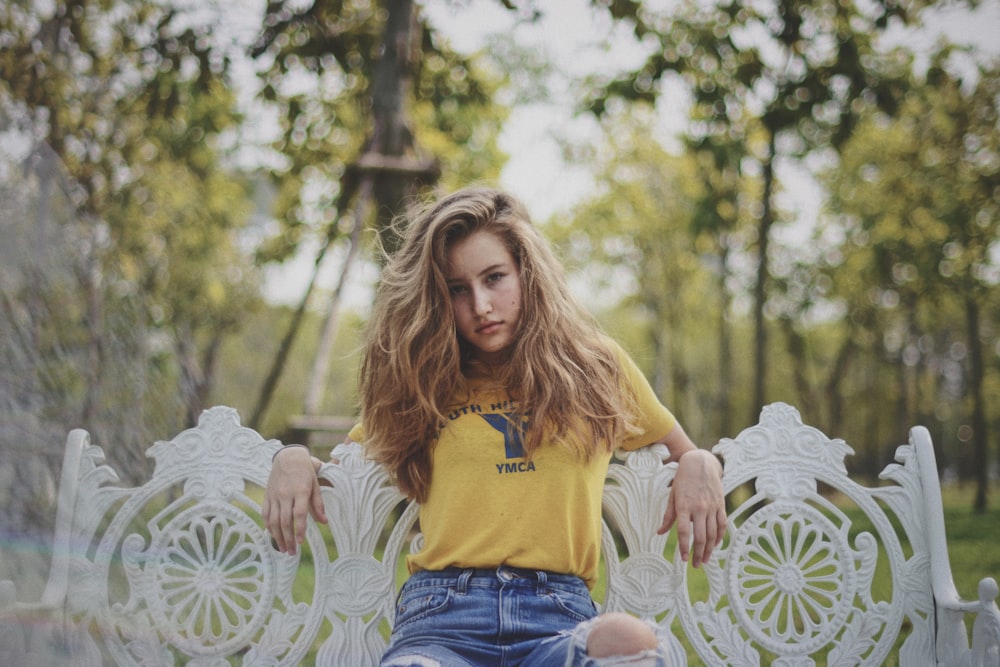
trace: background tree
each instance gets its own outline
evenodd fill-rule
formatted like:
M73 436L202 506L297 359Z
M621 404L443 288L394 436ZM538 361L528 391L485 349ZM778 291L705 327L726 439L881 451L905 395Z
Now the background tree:
M77 1L4 3L0 10L0 181L0 227L3 262L0 281L0 454L6 463L0 486L3 508L0 530L21 547L48 538L54 482L67 430L85 424L127 479L147 476L145 449L164 434L177 432L197 415L214 378L217 342L237 327L244 312L258 301L258 276L242 244L252 205L242 178L232 167L227 155L240 118L228 73L230 45L189 13L157 2ZM30 572L37 546L5 554L3 568L15 568L23 558Z
M732 389L745 383L748 378L739 376L734 361L734 302L740 291L739 285L752 283L752 276L739 274L735 259L745 253L752 243L749 232L755 211L754 203L759 200L760 180L743 173L740 142L718 139L710 141L695 140L686 142L686 154L693 158L695 180L702 185L694 193L691 231L695 238L700 257L712 268L718 300L714 328L717 333L717 399L713 405L720 434L735 432L736 398ZM738 414L746 414L745 407Z
M986 382L996 385L997 362L984 341L994 340L1000 323L997 319L997 287L1000 282L1000 112L1000 73L994 65L960 76L949 71L950 48L934 54L923 80L914 80L895 118L875 114L868 118L845 148L843 168L830 172L831 206L839 215L828 222L841 228L845 265L864 266L871 288L866 294L855 289L850 308L872 313L857 319L879 318L882 347L896 354L898 417L901 422L938 421L951 410L944 406L960 405L951 421L960 439L971 442L971 457L962 463L976 478L975 510L985 511L989 469L990 421ZM863 245L849 241L863 237Z
M265 256L283 258L298 250L303 240L313 235L321 240L314 278L328 249L354 230L374 229L381 245L391 251L397 241L390 222L419 193L419 185L432 183L442 171L452 183L496 177L501 159L495 142L505 113L491 101L499 81L473 62L454 53L421 18L411 2L351 3L325 0L299 8L297 3L273 2L268 5L263 29L252 54L265 65L263 96L277 107L284 131L275 148L286 160L272 175L279 191L278 217L284 229L276 244L261 250ZM259 424L267 407L311 297L311 286L304 295L262 389L250 423ZM326 383L324 359L334 331L336 306L331 304L311 387L320 388ZM306 413L315 413L321 408L318 390L306 393ZM427 144L415 140L427 134Z
M763 3L685 1L662 12L632 0L607 4L608 10L615 19L632 23L637 40L653 45L642 67L595 89L589 107L600 114L610 98L653 101L661 91L656 84L670 73L680 76L691 96L693 124L688 134L695 145L716 143L733 148L729 169L746 168L746 160L755 161L762 185L756 211L757 273L753 296L754 344L753 417L764 403L768 368L765 305L768 294L769 244L776 217L776 170L783 160L795 160L826 145L837 149L851 135L859 109L873 105L892 110L901 89L899 81L878 71L877 37L891 24L914 21L924 2L858 2L777 0Z
M701 232L710 193L692 155L671 155L654 140L654 118L649 110L636 107L604 116L602 141L576 151L575 160L595 166L596 194L573 211L573 216L549 222L547 232L563 248L575 278L585 285L591 307L604 302L603 314L616 337L626 342L649 373L659 396L685 417L686 428L702 441L712 441L720 436L718 383L701 383L698 379L721 372L711 339L725 340L728 329L717 330L715 326L728 296L719 279L715 239Z
M225 78L229 61L225 46L213 41L211 25L201 25L183 12L151 2L17 3L0 12L0 31L5 47L0 56L0 107L7 136L24 148L11 157L27 171L45 164L32 178L38 179L37 229L41 236L51 194L60 189L53 163L65 167L61 203L73 209L59 218L72 245L67 261L74 267L72 283L51 286L62 293L49 296L73 302L48 332L59 340L46 354L80 350L81 363L68 366L59 407L53 406L52 418L63 430L84 422L104 441L128 442L172 430L197 413L199 400L211 382L213 341L238 322L238 314L254 301L254 272L241 253L239 234L250 214L249 198L225 160L224 139L239 119L235 98ZM7 297L25 318L14 320L36 328L31 301L41 296L21 292ZM171 384L168 401L150 388ZM135 451L133 465L145 466L141 452ZM126 389L122 377L132 377L138 386ZM122 399L137 410L122 413ZM27 286L37 293L45 283Z

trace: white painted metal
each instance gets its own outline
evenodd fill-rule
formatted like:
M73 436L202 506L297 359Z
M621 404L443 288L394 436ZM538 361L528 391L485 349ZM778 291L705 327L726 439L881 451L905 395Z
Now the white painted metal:
M320 473L329 526L308 525L305 554L291 558L274 550L259 518L259 501L277 443L241 426L235 409L219 407L205 411L198 426L148 450L156 465L152 477L140 487L124 488L82 430L70 434L60 495L56 546L49 583L39 603L16 602L13 582L0 582L0 664L145 665L376 665L391 623L402 558L422 545L416 525L418 506L407 502L357 444L339 445ZM793 407L778 403L763 410L760 423L715 446L725 464L724 487L739 503L731 512L726 540L702 574L684 566L666 537L657 535L676 465L662 463L667 451L661 446L618 455L606 482L603 556L607 582L604 608L630 611L656 622L677 666L687 663L682 636L705 664L806 666L815 664L880 665L891 655L904 665L1000 666L1000 621L995 580L983 579L976 600L961 600L951 580L938 481L929 434L918 426L882 475L887 484L869 489L850 480L843 460L851 448L804 424ZM856 526L840 508L848 502L865 514L864 526ZM973 617L971 646L964 621Z

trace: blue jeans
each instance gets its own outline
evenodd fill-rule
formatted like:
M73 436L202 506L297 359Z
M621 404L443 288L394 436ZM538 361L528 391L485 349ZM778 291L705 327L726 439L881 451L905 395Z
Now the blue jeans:
M400 592L394 627L381 667L590 667L619 665L661 667L665 664L662 650L629 657L593 659L586 656L586 636L590 621L599 614L584 582L575 576L501 566L494 570L448 568L441 571L422 571L411 576Z

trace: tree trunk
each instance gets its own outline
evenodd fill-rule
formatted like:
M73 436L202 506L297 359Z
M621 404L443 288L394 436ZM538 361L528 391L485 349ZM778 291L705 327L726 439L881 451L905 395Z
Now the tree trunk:
M720 303L719 309L718 328L719 335L718 340L719 372L720 381L718 401L720 420L719 425L719 436L729 437L734 433L733 426L730 388L734 386L732 368L731 331L729 321L729 311L732 304L727 286L728 270L729 241L728 236L724 234L719 246L719 257L720 265L718 286Z
M366 177L361 184L355 205L353 229L350 236L348 253L345 257L337 284L330 300L329 309L320 338L304 403L304 414L311 416L320 414L326 383L326 378L339 322L339 314L344 288L351 270L360 250L361 233L368 215L368 209L371 199L371 179Z
M375 205L375 213L380 239L386 249L392 251L394 240L389 223L402 210L412 184L420 178L433 180L437 175L437 164L420 165L403 159L414 147L412 134L407 121L406 104L410 91L412 66L420 44L415 28L415 17L412 0L394 0L387 3L388 15L384 29L383 50L375 69L372 81L373 129L362 156L345 171L338 211L344 210L358 189L367 192L370 182ZM278 383L292 345L301 326L307 303L313 292L321 263L333 240L332 234L317 258L312 279L282 342L248 425L257 430ZM314 365L313 376L324 375L329 353L321 344ZM316 395L311 392L305 399L306 414L319 409ZM326 328L335 327L338 306L335 302L330 308ZM356 252L359 244L353 243L350 252Z
M987 433L985 413L985 401L983 393L983 364L982 343L979 334L979 305L972 294L966 296L966 311L969 369L969 390L973 401L971 420L972 427L976 483L976 491L973 509L979 515L986 511L989 478L988 474Z
M315 289L319 274L326 255L335 238L332 234L327 237L325 244L320 250L314 262L313 271L305 292L291 320L259 393L258 398L247 424L251 428L259 431L266 411L270 404L294 342L300 330L309 301ZM349 196L342 183L341 202L345 201ZM344 205L337 203L338 214L332 219L337 220Z
M312 417L319 414L337 326L341 296L351 266L359 251L361 233L367 219L371 202L374 197L376 225L383 248L390 252L394 251L396 239L391 224L394 218L404 211L407 199L414 193L414 185L422 173L419 164L407 162L406 157L412 157L415 148L406 106L410 94L413 66L419 55L419 35L412 0L394 0L387 3L388 14L384 30L383 49L374 72L372 88L373 132L366 152L355 164L360 180L355 206L355 219L348 254L332 299L313 365L310 381L304 403L304 413Z
M412 0L392 0L387 2L388 14L384 32L383 51L375 69L373 80L373 107L374 125L370 152L387 157L399 157L413 151L413 138L408 121L406 105L412 85L412 71L415 61L419 56L419 36L415 20ZM379 170L374 172L374 190L376 223L382 246L390 253L395 250L397 240L391 229L391 223L395 216L404 210L406 201L411 194L412 176L397 171Z
M774 177L773 171L776 148L776 137L773 130L769 130L768 152L763 161L763 190L761 198L762 207L758 230L758 249L759 259L756 284L754 290L754 299L753 314L755 337L754 342L754 353L753 404L749 423L755 423L760 412L766 401L767 337L765 318L765 306L769 271L768 256L769 235L773 220L772 200Z
M182 383L181 390L185 413L185 425L189 428L196 426L213 388L218 357L224 335L219 331L214 331L210 339L203 349L199 360L197 347L188 330L178 333L177 352L182 371Z
M825 394L827 398L828 412L825 431L829 433L843 433L844 409L844 402L841 381L846 377L853 358L857 350L854 341L849 337L844 342L838 351L825 382Z
M792 318L782 316L779 321L781 329L785 335L786 347L791 358L792 367L791 372L793 382L796 392L796 402L803 413L816 416L819 412L819 407L815 391L808 377L809 364L806 338L795 328L795 322Z

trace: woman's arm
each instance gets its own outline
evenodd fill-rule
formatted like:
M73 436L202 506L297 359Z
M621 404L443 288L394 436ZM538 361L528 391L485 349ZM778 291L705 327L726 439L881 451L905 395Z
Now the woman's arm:
M291 555L295 553L298 545L304 543L307 512L319 523L327 523L317 473L322 463L319 459L310 455L309 450L303 447L286 447L275 455L265 491L265 495L262 507L262 518L278 550Z
M709 559L714 549L720 544L726 529L725 498L722 485L722 468L720 462L711 452L697 447L690 439L678 422L669 433L654 444L665 444L671 453L668 462L678 461L678 468L673 481L667 507L658 533L663 534L676 524L679 550L683 561L691 560L693 566L698 567Z

